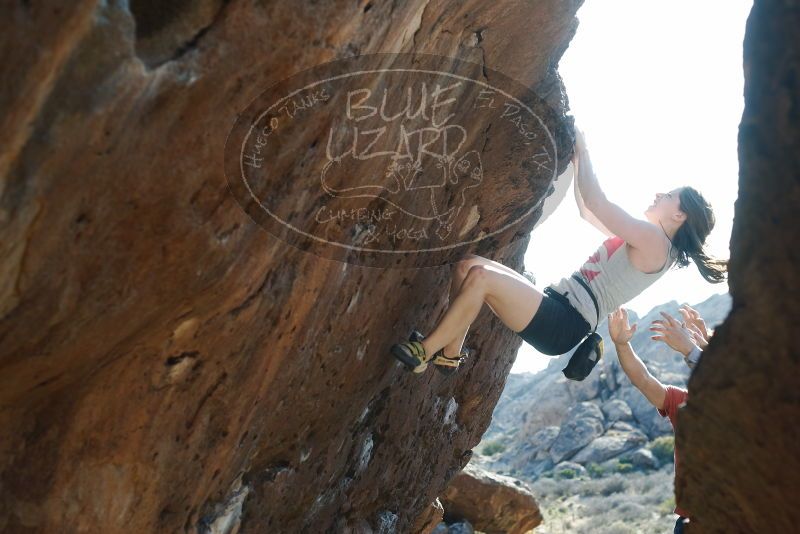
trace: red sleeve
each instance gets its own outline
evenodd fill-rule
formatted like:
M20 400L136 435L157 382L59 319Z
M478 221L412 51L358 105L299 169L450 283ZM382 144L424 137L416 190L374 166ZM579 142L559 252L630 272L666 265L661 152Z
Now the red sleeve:
M666 388L666 394L663 409L659 409L658 412L662 417L674 417L677 412L677 410L681 405L685 403L688 397L688 393L686 389L676 387L669 384Z

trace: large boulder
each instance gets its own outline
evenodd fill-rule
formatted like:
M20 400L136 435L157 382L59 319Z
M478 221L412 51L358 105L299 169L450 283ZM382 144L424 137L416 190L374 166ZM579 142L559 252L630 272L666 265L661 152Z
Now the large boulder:
M580 402L571 407L567 416L568 419L575 419L585 417L593 418L598 420L602 423L606 421L603 412L598 406L598 405L592 402Z
M466 462L486 429L521 341L484 306L466 341L476 352L454 376L409 373L389 355L388 348L416 327L428 333L447 306L451 264L468 252L482 253L521 272L527 239L554 181L568 166L573 139L566 95L555 68L576 29L579 0L501 3L365 2L90 1L6 2L0 20L0 343L0 532L185 532L239 528L240 532L408 532ZM469 186L484 175L483 209L462 209L452 235L485 236L473 245L445 250L436 263L396 231L407 252L378 265L366 264L354 248L343 247L338 262L317 246L291 240L293 225L259 228L268 214L257 201L277 199L287 218L314 215L332 197L320 188L320 164L327 159L330 133L352 132L321 109L323 90L297 94L262 128L249 139L272 149L263 183L274 196L249 197L223 163L228 132L250 126L243 112L267 88L283 89L334 60L353 65L372 52L383 52L381 68L404 64L395 53L449 66L455 57L480 83L513 79L552 136L552 150L533 159L514 156L510 150L530 150L520 139L524 118L481 122L472 106L458 106L453 117L482 152L482 173L469 172ZM356 239L374 227L347 210L325 221ZM389 169L374 157L350 177L363 180ZM411 197L405 207L431 210L431 195ZM501 212L520 222L493 236ZM405 89L410 73L398 70L388 87ZM248 167L262 165L255 153L246 152ZM472 164L469 155L444 185ZM391 115L404 101L396 98L385 112ZM341 103L342 91L326 93Z
M441 501L437 498L430 505L417 519L411 530L418 534L432 534L436 533L439 526L442 522L444 515L444 509Z
M519 445L517 450L507 451L514 458L511 464L513 469L532 473L540 473L548 469L553 465L549 453L550 448L560 432L560 427L554 426L549 426L542 429L531 437L530 442L525 442Z
M632 432L638 429L632 425L635 423L629 423L621 421L618 421L613 423L609 426L609 430L615 430L623 432Z
M630 460L635 467L643 469L657 469L659 465L658 459L653 455L652 451L646 448L641 448L623 456L624 458Z
M588 445L577 453L572 459L573 462L584 464L593 463L601 463L609 459L619 456L628 451L635 448L640 447L648 441L647 436L640 431L636 430L629 431L609 430L606 434L594 440Z
M552 473L557 478L572 478L587 476L587 471L585 467L579 463L568 461L563 461L553 467Z
M578 451L603 434L604 430L601 420L591 417L584 417L568 421L562 425L559 434L552 444L549 451L553 463L557 464L563 460L568 459Z
M560 431L560 427L556 426L548 426L535 433L530 442L536 449L548 449Z
M607 401L601 406L601 408L608 422L613 423L617 421L633 421L633 414L629 405L625 401L615 398Z
M560 433L560 427L554 426L549 426L542 429L531 438L530 445L537 453L535 457L538 458L549 450L553 443Z
M695 515L698 532L748 532L781 533L796 532L800 523L800 508L797 504L800 481L800 457L797 453L800 440L800 399L797 327L800 309L798 258L800 226L796 223L800 204L800 91L798 87L800 28L800 10L794 1L756 0L749 17L744 42L745 106L739 131L739 185L730 248L729 285L733 300L732 313L717 330L689 382L689 400L680 413L675 446L680 450L682 468L676 476L677 503Z
M493 416L492 425L492 433L503 433L514 434L514 439L520 446L530 440L533 435L543 428L549 426L560 426L567 417L569 410L575 403L597 399L603 389L601 377L601 373L593 373L581 382L566 379L560 370L567 364L570 353L552 360L546 371L532 375L511 375L508 388L504 391L504 395ZM607 363L604 358L597 367L605 367Z
M651 439L663 435L672 433L673 429L668 418L661 417L656 409L638 389L631 385L620 387L618 394L618 398L627 404L630 408L634 417L636 426L648 435Z
M534 479L551 470L555 465L553 461L549 456L539 459L537 459L531 462L526 463L520 470L522 474L529 478Z
M452 523L465 518L479 531L489 534L521 534L529 531L541 523L542 517L534 497L523 483L510 477L490 473L469 463L466 468L455 477L441 498L445 513L445 520Z

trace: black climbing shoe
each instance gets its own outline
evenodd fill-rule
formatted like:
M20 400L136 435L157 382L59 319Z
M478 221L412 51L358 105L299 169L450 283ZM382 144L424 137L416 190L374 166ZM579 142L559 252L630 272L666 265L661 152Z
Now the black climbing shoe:
M411 370L415 373L423 373L427 368L428 362L431 358L427 356L421 342L414 341L410 341L392 345L390 350L393 356L405 364L407 368Z
M425 339L423 334L422 334L417 330L413 330L409 336L409 341L420 342Z
M464 347L462 347L459 357L450 358L445 356L442 349L436 352L431 360L437 370L442 373L448 375L452 374L457 371L460 364L471 354L471 350ZM410 341L415 342L420 342L426 337L417 330L413 330L409 338Z

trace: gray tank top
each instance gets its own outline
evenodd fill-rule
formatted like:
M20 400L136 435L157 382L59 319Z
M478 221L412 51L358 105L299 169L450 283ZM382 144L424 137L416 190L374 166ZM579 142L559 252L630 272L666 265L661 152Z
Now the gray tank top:
M634 298L662 276L674 264L676 257L671 244L665 264L659 271L650 274L642 272L632 265L628 256L627 243L619 237L613 237L606 240L575 274L582 277L592 290L598 302L600 323L610 312ZM570 276L551 286L556 291L565 295L571 304L576 308L593 328L597 322L597 313L592 300L584 287Z

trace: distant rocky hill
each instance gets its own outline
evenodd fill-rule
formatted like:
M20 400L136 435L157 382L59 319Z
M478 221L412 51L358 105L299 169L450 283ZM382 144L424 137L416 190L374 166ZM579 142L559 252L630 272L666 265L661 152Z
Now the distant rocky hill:
M542 372L510 375L503 393L495 409L491 425L483 437L483 445L490 442L503 452L479 459L481 464L494 471L514 474L525 479L534 479L553 470L559 463L569 461L571 469L580 470L593 463L598 464L624 458L645 464L656 462L649 450L642 447L655 438L672 432L669 421L659 416L639 391L632 386L620 367L614 346L608 335L607 323L598 330L605 339L604 358L583 382L568 381L561 372L571 354L567 354L555 359ZM651 341L648 326L664 311L678 317L678 303L673 301L654 308L643 319L631 314L631 321L640 324L631 344L654 376L664 383L685 386L689 375L689 370L681 356L662 343ZM730 310L731 302L728 293L714 296L694 306L712 327L722 322Z

